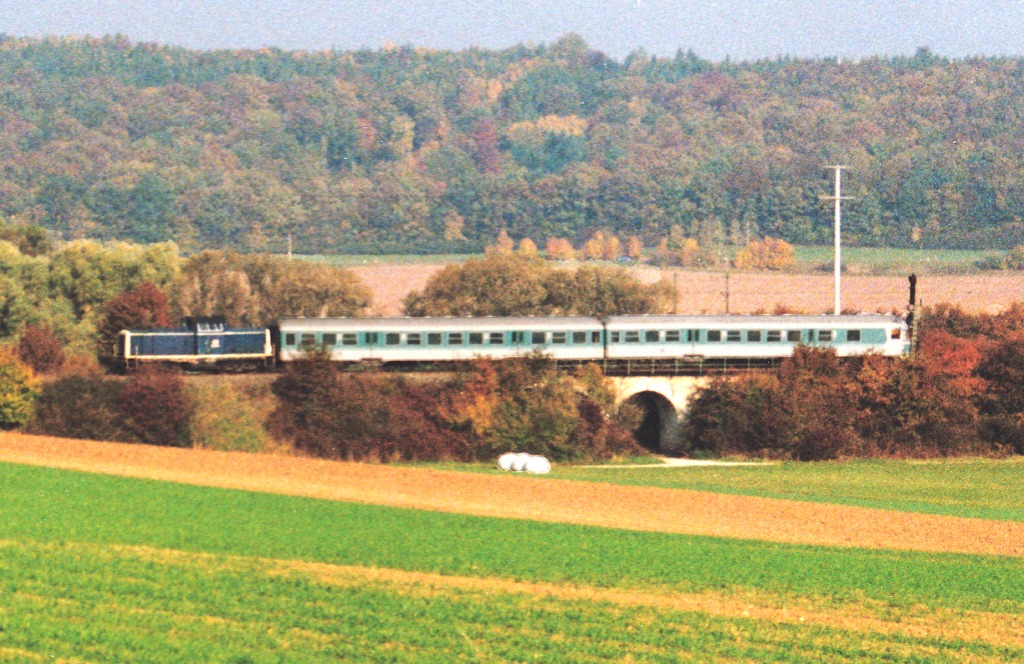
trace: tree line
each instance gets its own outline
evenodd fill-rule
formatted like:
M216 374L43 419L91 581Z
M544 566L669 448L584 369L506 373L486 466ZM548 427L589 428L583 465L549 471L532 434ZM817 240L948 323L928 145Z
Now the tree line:
M850 244L910 247L1013 248L1024 228L1024 161L1018 138L1023 119L1024 59L1009 57L946 59L922 48L916 55L848 61L786 58L748 62L709 62L690 52L659 58L638 50L619 62L595 50L574 34L547 44L452 52L407 46L370 51L289 52L273 49L210 52L131 42L123 37L34 39L0 36L0 213L13 223L38 225L66 240L174 241L187 251L232 247L240 251L315 252L477 252L504 230L515 239L565 238L579 247L598 229L654 246L675 227L706 250L772 236L798 245L830 239L832 222L819 197L831 191L824 165L849 165L844 238Z

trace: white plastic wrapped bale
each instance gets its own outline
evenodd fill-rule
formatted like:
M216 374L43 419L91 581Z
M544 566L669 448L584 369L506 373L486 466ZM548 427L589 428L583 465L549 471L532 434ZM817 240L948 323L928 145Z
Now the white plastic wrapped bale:
M525 467L525 471L531 473L542 474L550 472L551 468L551 464L544 456L534 455L527 460Z
M507 471L511 470L512 465L518 454L511 452L500 455L497 461L497 467L503 471Z
M510 469L513 471L519 472L524 471L531 456L527 453L518 453L513 460Z

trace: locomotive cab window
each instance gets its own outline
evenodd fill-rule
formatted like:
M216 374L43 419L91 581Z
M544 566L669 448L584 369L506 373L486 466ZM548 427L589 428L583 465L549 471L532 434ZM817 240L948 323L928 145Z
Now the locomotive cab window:
M902 332L900 328L892 328L890 334L890 338L894 340L898 340L898 339L902 338Z

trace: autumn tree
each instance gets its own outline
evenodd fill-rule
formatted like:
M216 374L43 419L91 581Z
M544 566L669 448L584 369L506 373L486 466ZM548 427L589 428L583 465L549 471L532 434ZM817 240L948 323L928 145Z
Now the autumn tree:
M433 275L422 291L413 291L404 301L405 315L420 316L457 316L590 315L599 316L615 314L665 312L672 298L665 284L643 284L622 267L584 266L577 270L552 269L544 260L513 254L492 254L482 259L472 259L460 265L449 265Z
M24 364L10 350L1 350L0 355L0 429L9 429L23 426L31 420L40 391L41 386L31 369Z
M110 300L104 308L103 316L97 328L97 332L102 356L112 355L113 346L121 330L134 329L168 328L171 324L169 313L169 301L166 295L150 282L144 282L137 287L127 291Z
M575 251L569 241L564 238L548 238L545 249L546 257L550 260L556 260L561 261L574 259Z
M792 246L783 240L776 238L766 237L762 240L752 242L737 252L733 261L735 267L739 269L772 270L784 270L795 264L795 252Z

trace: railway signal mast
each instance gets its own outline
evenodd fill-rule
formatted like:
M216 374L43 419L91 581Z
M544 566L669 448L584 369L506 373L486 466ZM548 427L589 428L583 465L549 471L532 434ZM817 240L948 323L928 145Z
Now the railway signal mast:
M843 197L841 193L841 171L849 167L841 165L828 166L835 171L834 188L834 196L823 196L822 200L830 200L834 201L834 310L835 315L840 315L841 309L841 200L851 200L851 197Z

